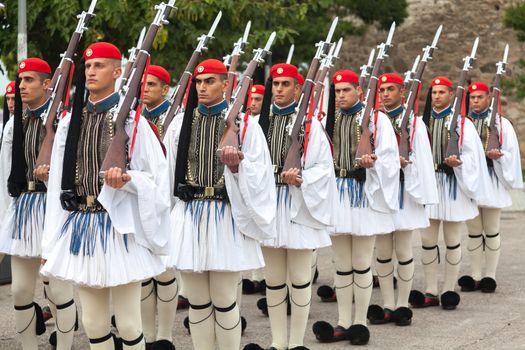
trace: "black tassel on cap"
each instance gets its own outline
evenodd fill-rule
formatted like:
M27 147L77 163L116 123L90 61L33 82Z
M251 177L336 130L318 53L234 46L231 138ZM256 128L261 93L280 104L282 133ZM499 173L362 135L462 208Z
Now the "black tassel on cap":
M329 92L329 96L327 109L326 120L326 124L325 128L327 133L331 140L332 138L333 140L333 136L335 121L335 110L336 112L335 103L336 96L335 93L335 86L334 84L330 84Z
M430 87L427 94L423 113L423 120L427 127L429 127L430 119L432 111L432 87Z
M12 160L11 171L8 180L8 191L11 197L18 197L21 193L27 189L27 180L26 176L27 168L24 149L24 141L23 122L22 118L23 112L23 107L20 92L20 78L17 78L15 88L15 102L13 126Z
M259 123L266 137L268 132L270 122L269 118L272 101L272 90L273 80L270 76L266 82L265 87L265 91L261 108L261 111L259 119Z
M194 77L191 83L188 94L187 101L180 133L179 143L178 144L176 165L175 172L175 182L174 195L179 196L178 186L186 184L186 172L189 147L191 136L191 130L193 119L194 111L198 104L198 97L196 87L196 81Z

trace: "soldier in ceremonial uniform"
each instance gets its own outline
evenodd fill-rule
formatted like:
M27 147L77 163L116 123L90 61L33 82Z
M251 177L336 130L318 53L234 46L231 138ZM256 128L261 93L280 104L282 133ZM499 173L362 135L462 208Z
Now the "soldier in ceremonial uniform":
M13 115L14 111L15 88L15 81L11 81L6 87L6 91L4 96L4 100L3 117L2 124L0 128L0 136L3 132L3 128L4 129L11 116Z
M332 247L334 254L334 264L336 268L335 283L338 307L338 319L336 327L332 327L328 322L322 321L314 323L313 330L317 339L322 342L330 342L348 340L355 345L367 344L370 336L367 326L367 313L372 291L372 278L371 265L376 235L389 234L395 230L393 214L399 207L398 197L399 185L399 154L395 135L388 117L379 111L370 118L369 128L374 136L375 156L365 155L359 160L355 159L357 149L361 136L361 123L363 116L364 107L359 98L362 92L358 84L358 74L348 70L342 70L334 73L332 81L335 87L335 97L340 108L334 113L328 113L326 129L334 144L333 162L336 172L339 203L335 210L336 224L332 237ZM352 303L355 298L355 315L352 320ZM329 110L335 102L332 95Z
M333 225L332 214L335 204L335 179L332 163L329 143L317 118L312 118L310 131L303 125L300 133L303 142L307 143L306 154L302 154L303 168L299 177L299 169L290 169L283 172L283 168L291 142L290 134L297 116L295 99L299 90L297 68L289 64L276 64L270 69L272 89L266 92L265 101L270 101L269 97L273 95L273 102L269 115L261 114L260 125L269 125L266 136L273 166L277 191L276 237L263 242L263 252L266 264L265 271L267 308L271 326L272 340L270 349L306 349L303 345L304 335L309 313L311 297L311 265L313 250L331 245L328 228ZM288 299L291 304L290 334L287 338L287 311ZM244 350L260 349L260 345L250 344ZM291 286L286 286L288 277Z
M189 322L194 349L215 349L217 344L219 349L236 349L240 348L241 320L237 302L237 286L241 276L241 272L262 267L264 263L259 241L273 236L275 211L275 195L270 159L263 134L258 124L249 119L241 132L240 150L230 146L218 149L226 124L225 118L228 105L224 98L228 82L226 66L216 59L208 59L197 65L194 74L194 81L190 87L186 108L182 123L175 121L171 123L164 138L170 163L172 188L179 200L175 201L172 213L174 241L171 250L171 265L180 270L183 284L190 303Z
M42 274L75 284L82 304L82 321L92 349L114 349L114 341L111 331L110 298L112 302L117 327L125 349L144 349L144 341L142 333L140 305L141 281L158 275L166 270L159 254L167 254L166 244L169 233L169 186L167 172L167 163L158 139L144 118L140 118L136 125L132 117L126 123L126 131L130 136L128 145L129 169L112 168L101 174L100 169L114 134L114 119L119 96L114 90L115 83L121 73L121 54L117 47L109 43L100 42L90 45L84 52L85 74L78 83L73 112L60 120L55 137L50 167L42 165L37 171L38 176L45 179L49 168L48 200L44 235L43 258L47 260L42 268ZM90 93L85 108L83 102L84 84ZM131 135L136 132L135 142L131 144Z
M6 87L6 92L4 96L4 101L3 120L1 129L0 146L0 165L1 177L5 182L7 179L11 168L12 150L11 146L12 144L12 130L13 124L12 117L14 113L15 87L15 81L11 81ZM12 197L8 195L7 187L7 183L2 183L0 186L0 222L2 222L7 209L11 203ZM2 148L4 148L4 142L8 148L5 152L1 152ZM3 259L4 254L0 253L0 263Z
M142 320L143 330L147 348L163 350L176 349L172 343L172 331L174 323L177 306L178 282L178 277L176 272L172 267L160 275L142 282L141 299ZM148 73L144 90L143 102L146 107L142 110L142 114L146 119L158 132L162 138L164 132L163 124L165 116L170 106L170 102L166 98L169 91L170 75L166 69L157 65L150 65L148 68ZM156 315L158 315L158 324L156 321ZM159 327L156 330L156 323Z
M250 107L251 116L254 117L257 122L260 114L264 95L265 91L265 89L264 85L253 85L251 93L252 103Z
M466 117L463 123L457 122L458 132L462 141L461 160L454 156L447 157L446 153L449 140L449 128L453 114L452 105L454 99L453 84L448 78L439 76L432 80L427 104L431 98L432 108L430 113L426 112L423 118L428 128L432 142L432 152L439 200L438 204L426 207L430 220L430 226L421 231L422 249L422 262L425 275L425 294L419 291L411 291L410 302L414 307L440 306L440 301L443 309L451 310L456 308L460 301L459 294L454 291L461 263L461 236L463 229L463 222L478 216L476 201L484 196L484 185L488 180L488 172L484 154L479 137L471 121ZM437 243L441 222L447 251L444 255L445 267L445 277L440 299L438 285L437 268L441 259Z
M469 235L467 248L469 252L471 269L471 274L463 276L458 281L462 291L469 291L480 290L486 293L494 292L497 286L496 281L496 271L499 259L501 242L500 229L501 209L512 204L512 200L509 193L510 189L519 189L523 187L519 146L516 134L510 121L503 117L496 124L500 133L501 149L488 149L488 141L490 133L489 124L489 106L491 99L488 85L482 82L474 82L469 86L470 98L470 114L485 151L488 170L490 177L490 191L491 195L482 200L478 201L479 215L472 219L467 221ZM485 273L481 272L485 264Z
M15 309L16 328L24 350L37 348L37 336L45 332L45 326L42 312L39 306L33 301L35 285L38 276L42 251L44 223L44 215L46 208L46 185L35 177L33 171L38 152L45 133L43 117L49 105L47 90L50 83L51 69L48 63L38 58L29 58L20 62L18 70L19 86L21 102L27 106L20 119L17 115L7 122L0 156L2 169L0 177L2 202L10 205L2 215L2 226L0 232L0 252L11 255L12 277L12 290ZM56 304L57 312L56 318L58 349L71 349L74 330L76 326L76 310L73 298L73 288L52 279L45 284L45 290L50 302ZM8 191L14 200L5 200Z
M413 230L429 227L429 220L426 214L425 205L437 203L437 193L433 165L432 154L426 128L421 118L412 115L408 121L411 149L409 159L400 158L401 171L400 180L399 211L393 214L396 231L390 234L378 235L376 239L376 264L383 301L383 307L376 305L370 305L368 313L368 318L371 324L382 324L394 321L396 325L405 326L411 324L412 312L409 308L409 297L414 271L412 244ZM379 77L379 97L385 113L389 118L399 141L401 133L401 124L404 116L405 108L403 104L404 96L404 81L398 74L388 73ZM396 304L394 289L394 264L392 260L394 250L398 261L397 272L397 283L398 295Z
M160 136L163 137L164 134L163 125L165 117L170 106L170 102L166 98L170 88L169 85L171 80L169 72L163 67L156 65L150 65L148 68L148 74L144 91L143 104L144 102L145 107L142 112L143 116L156 127Z

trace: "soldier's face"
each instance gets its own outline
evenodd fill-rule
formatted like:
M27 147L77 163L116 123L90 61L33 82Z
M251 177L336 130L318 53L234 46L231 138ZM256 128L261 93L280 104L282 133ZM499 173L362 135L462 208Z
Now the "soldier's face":
M475 91L471 93L470 94L469 100L471 108L474 112L479 113L484 111L489 107L490 101L490 94L485 91Z
M379 91L379 95L381 104L388 110L391 110L398 107L402 102L404 95L404 88L398 84L390 83L385 83L381 85Z
M437 85L432 88L432 107L438 111L442 110L449 106L453 101L454 95L453 91L449 87L441 85Z
M348 109L355 105L360 98L362 91L361 87L354 85L350 83L344 82L335 84L335 89L336 99L335 103L337 108Z
M38 72L30 71L19 73L20 83L20 90L21 98L23 103L28 105L30 109L34 109L40 106L45 102L46 98L46 91L50 83L50 79L43 79Z
M86 86L90 93L99 94L106 94L114 92L115 81L120 77L121 72L120 61L112 59L102 58L89 59L85 64Z
M146 85L144 91L143 101L145 105L149 108L153 108L159 105L165 98L169 90L169 85L165 83L157 77L150 74L147 76Z
M11 114L15 113L14 112L14 104L15 99L14 94L9 94L4 97L8 100L7 101L8 109Z
M289 105L293 102L295 98L295 94L300 91L296 79L289 77L278 77L273 79L272 88L272 92L275 104L281 107L285 107Z
M252 102L250 107L251 113L252 115L256 115L260 114L262 106L263 99L263 95L259 94L252 94Z
M228 86L228 81L224 75L214 74L202 74L196 77L196 88L198 95L198 102L207 106L212 106L221 102L224 98L224 94Z

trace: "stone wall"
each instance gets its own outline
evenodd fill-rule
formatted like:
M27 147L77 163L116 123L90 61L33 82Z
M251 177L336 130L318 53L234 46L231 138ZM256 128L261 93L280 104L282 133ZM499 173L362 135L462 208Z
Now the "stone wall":
M494 0L409 0L409 17L397 28L394 38L394 47L390 57L385 61L383 71L390 71L402 74L411 67L414 59L420 53L422 48L430 43L437 28L442 23L444 27L438 47L434 54L434 59L427 66L424 76L425 85L422 92L426 92L430 80L436 75L446 75L453 81L457 80L463 63L462 58L470 52L474 40L478 35L480 39L476 62L469 76L470 81L481 80L490 84L494 76L496 68L495 63L500 60L506 43L510 45L509 63L506 76L511 77L519 73L524 73L517 63L525 54L525 45L518 41L514 31L503 26L502 21L505 10L512 1ZM372 48L387 38L387 32L371 28L362 38L350 37L346 38L341 59L338 68L344 67L358 71L360 66L365 63ZM504 114L510 118L517 129L521 147L522 161L525 167L525 108L524 101L503 96Z

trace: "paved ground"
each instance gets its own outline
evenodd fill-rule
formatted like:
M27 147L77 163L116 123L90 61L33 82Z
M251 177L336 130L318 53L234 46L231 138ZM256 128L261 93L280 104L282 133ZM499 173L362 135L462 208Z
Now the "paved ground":
M461 293L462 301L458 309L454 311L445 311L435 308L414 311L413 325L407 327L398 327L394 325L370 326L371 339L367 349L509 349L525 349L525 319L522 315L525 311L525 247L524 240L525 212L504 212L501 231L503 237L501 262L498 274L498 288L496 294L468 293ZM312 349L341 349L351 347L347 342L324 345L317 343L311 331L312 324L318 320L337 321L336 304L322 304L315 294L318 285L326 283L331 284L333 271L330 259L330 249L322 249L319 255L320 279L314 288L314 296L304 345ZM264 346L269 345L270 330L268 319L262 316L255 306L258 296L244 296L242 304L242 313L249 323L242 344L255 341ZM0 349L19 349L14 329L13 310L11 304L10 286L0 286ZM176 325L173 332L177 349L181 350L191 349L191 341L182 325L183 318L187 315L187 310L177 313ZM88 349L86 337L82 330L77 333L74 349ZM421 264L417 263L414 287L421 290L423 283ZM48 332L40 338L41 349L52 349L47 343L47 338L54 323L48 322ZM419 234L416 234L414 241L416 262L419 262L420 248ZM463 246L464 260L461 274L468 271L468 259ZM379 303L379 290L374 290L372 303ZM37 301L43 303L42 291L39 287Z

